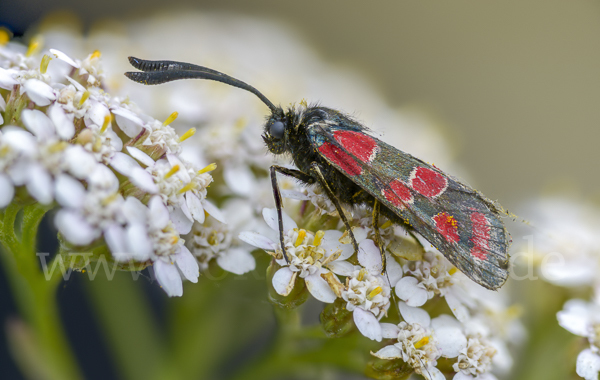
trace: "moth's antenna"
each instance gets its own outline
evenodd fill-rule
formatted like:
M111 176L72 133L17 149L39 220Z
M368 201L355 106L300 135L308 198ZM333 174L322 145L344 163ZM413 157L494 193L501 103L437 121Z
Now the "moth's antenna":
M142 72L126 72L125 76L136 82L148 85L160 84L181 79L206 79L220 82L249 91L254 94L274 112L278 109L276 106L255 88L242 81L217 71L201 66L182 62L170 61L152 61L131 57L128 57L130 64Z

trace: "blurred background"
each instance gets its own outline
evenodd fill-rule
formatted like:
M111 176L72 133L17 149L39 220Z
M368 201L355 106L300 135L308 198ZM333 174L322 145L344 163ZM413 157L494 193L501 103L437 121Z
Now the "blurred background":
M227 0L116 1L56 0L43 2L38 0L2 0L0 4L0 25L7 27L19 36L52 11L67 10L80 17L85 28L104 19L128 20L177 9L192 9L215 14L235 14L276 23L288 28L322 59L344 70L355 71L373 86L391 107L417 108L424 111L434 120L451 149L455 160L466 172L471 185L517 214L524 201L545 194L557 194L600 202L600 179L596 166L599 161L600 119L600 2L593 0L570 2L556 0L507 0L500 2L478 2L459 0L444 2L338 0L317 1ZM78 292L78 285L70 283L68 297L63 295L62 304L66 316L72 312L80 319L94 319L89 309L79 307L86 297ZM93 378L111 378L110 360L95 360L81 352L86 374ZM79 331L70 331L71 339L86 341L75 347L94 352L103 342L93 330L83 325ZM6 378L19 378L11 366L1 366L7 373ZM195 36L177 36L172 38L187 38L188 49L194 49ZM356 109L344 109L349 112L361 112L358 100ZM2 360L8 355L3 344ZM10 315L10 305L2 317ZM336 107L328 98L327 106Z

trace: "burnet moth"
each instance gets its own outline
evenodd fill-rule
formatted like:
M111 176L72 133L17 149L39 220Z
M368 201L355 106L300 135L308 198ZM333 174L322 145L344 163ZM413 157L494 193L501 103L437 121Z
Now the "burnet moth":
M262 137L269 151L275 155L289 154L298 170L272 165L270 173L279 220L280 240L284 256L287 260L283 240L282 201L276 178L276 172L293 177L303 183L321 187L335 206L348 232L356 253L359 248L340 204L367 205L373 212L373 226L377 227L380 215L421 235L435 247L455 266L475 282L488 289L498 289L508 278L510 236L503 225L501 208L480 193L431 165L393 147L369 134L367 128L347 115L333 109L317 106L292 107L284 111L280 106L276 106L254 87L220 72L201 66L176 61L151 61L128 57L132 66L141 71L124 73L130 79L150 86L180 79L205 79L217 81L251 92L269 107L271 113L266 122ZM375 242L382 252L382 243L378 228L374 228ZM385 269L385 255L381 254L383 262Z

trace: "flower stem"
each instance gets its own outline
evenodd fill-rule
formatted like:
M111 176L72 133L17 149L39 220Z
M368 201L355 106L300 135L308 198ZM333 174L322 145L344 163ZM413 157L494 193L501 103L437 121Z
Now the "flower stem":
M50 271L48 279L40 268L36 254L36 237L39 224L49 207L36 204L23 207L11 203L1 215L0 240L2 247L1 260L18 309L24 321L13 326L8 332L16 362L20 365L23 373L32 377L48 379L77 379L82 378L64 332L55 298L56 291L61 279L61 271ZM22 219L17 218L22 210ZM36 367L33 371L30 367Z
M242 369L230 379L236 380L256 378L266 380L272 378L285 378L300 374L311 375L307 377L314 377L314 372L335 368L354 373L362 374L369 359L368 350L375 347L376 343L369 341L357 332L348 335L343 338L332 339L327 337L319 325L302 327L299 308L291 309L274 307L278 325L277 335L270 349L257 361Z

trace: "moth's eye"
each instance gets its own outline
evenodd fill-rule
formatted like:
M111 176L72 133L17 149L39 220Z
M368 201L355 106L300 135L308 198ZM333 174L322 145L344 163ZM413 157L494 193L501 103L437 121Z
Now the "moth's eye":
M269 132L271 136L277 139L282 139L284 135L284 130L285 128L284 123L280 121L275 121L269 128Z

